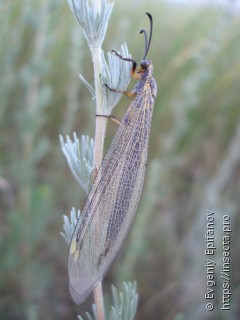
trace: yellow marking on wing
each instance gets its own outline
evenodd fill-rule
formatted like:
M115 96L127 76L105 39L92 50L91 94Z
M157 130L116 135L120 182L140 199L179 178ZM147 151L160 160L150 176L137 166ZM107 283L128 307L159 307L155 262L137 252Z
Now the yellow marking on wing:
M76 254L74 253L79 250L77 250L77 245L76 238L73 238L71 242L70 249L70 253L72 254Z

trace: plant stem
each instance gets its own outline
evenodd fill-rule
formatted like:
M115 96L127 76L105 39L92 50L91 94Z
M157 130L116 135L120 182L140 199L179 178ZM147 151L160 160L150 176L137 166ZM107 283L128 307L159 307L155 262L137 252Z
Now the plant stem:
M100 79L100 75L102 70L101 47L93 47L92 52L94 71L95 84L96 106L96 114L100 115L103 114L103 100L102 85ZM98 170L102 161L105 135L107 119L104 117L96 117L95 136L94 159L94 165L98 172ZM94 290L94 297L96 308L97 320L105 320L104 311L104 307L102 287L101 281Z
M95 87L96 103L96 114L100 115L103 114L103 100L102 85L100 79L100 75L102 71L101 49L102 48L98 47L92 49L93 62L94 68ZM95 138L94 161L95 166L98 170L102 161L103 153L104 141L106 128L107 118L105 117L96 117Z

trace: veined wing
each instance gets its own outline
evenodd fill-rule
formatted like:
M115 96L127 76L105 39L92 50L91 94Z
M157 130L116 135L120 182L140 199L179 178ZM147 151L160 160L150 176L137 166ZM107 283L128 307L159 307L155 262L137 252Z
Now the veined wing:
M74 301L77 303L83 302L96 284L102 279L123 243L132 224L138 206L142 191L145 173L145 169L147 160L147 152L153 105L153 98L151 92L150 85L147 81L143 88L130 105L122 121L104 158L96 178L91 189L83 209L81 225L78 223L73 234L69 254L68 266L70 291Z

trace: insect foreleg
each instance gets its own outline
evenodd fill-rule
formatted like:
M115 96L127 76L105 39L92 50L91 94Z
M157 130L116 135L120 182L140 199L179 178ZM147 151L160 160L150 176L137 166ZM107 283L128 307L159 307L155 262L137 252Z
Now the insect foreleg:
M114 50L111 51L122 60L129 62L132 62L134 67L134 71L135 70L137 65L136 61L130 58L126 58L124 57Z
M125 58L119 54L119 53L114 50L111 51L122 60L129 62L132 62L131 76L135 79L138 80L140 80L140 76L139 75L136 71L137 65L136 61L130 58Z

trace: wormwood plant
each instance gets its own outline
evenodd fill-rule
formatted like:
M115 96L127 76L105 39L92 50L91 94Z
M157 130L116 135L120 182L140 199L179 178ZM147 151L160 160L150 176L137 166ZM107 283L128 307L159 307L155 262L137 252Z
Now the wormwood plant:
M113 109L119 101L121 95L107 90L102 84L107 83L111 87L125 90L129 83L130 79L130 63L126 63L110 53L107 54L108 59L106 61L102 48L102 44L105 37L109 19L113 8L113 3L108 3L107 0L68 0L69 5L77 20L83 29L84 35L87 41L92 57L94 72L94 87L86 81L81 74L80 79L89 91L96 105L96 115L110 115ZM99 168L102 160L107 117L96 117L95 130L95 139L83 135L80 142L75 132L72 140L68 135L65 140L61 135L60 140L62 149L72 173L86 194L88 194L94 169ZM138 296L136 292L136 283L123 283L124 291L119 293L112 285L113 304L108 320L129 320L133 319L136 311ZM64 233L61 234L69 246L71 238L78 219L82 220L80 210L76 211L74 207L71 212L70 217L64 216ZM99 320L105 320L102 286L100 282L94 290L94 300L93 311L94 319ZM130 57L126 44L122 44L120 48L121 56ZM86 313L88 320L93 319L88 312Z

